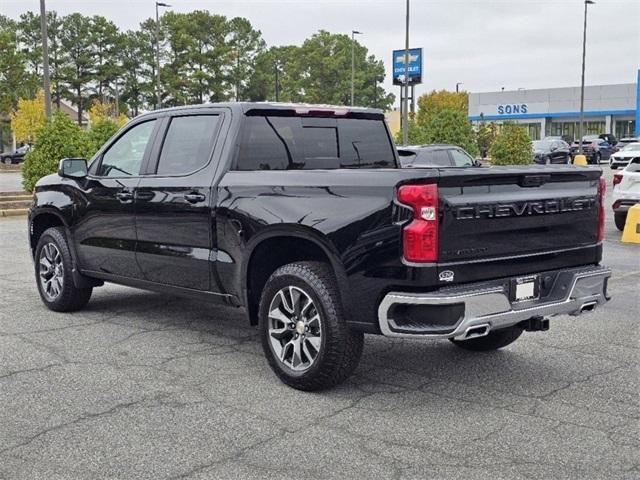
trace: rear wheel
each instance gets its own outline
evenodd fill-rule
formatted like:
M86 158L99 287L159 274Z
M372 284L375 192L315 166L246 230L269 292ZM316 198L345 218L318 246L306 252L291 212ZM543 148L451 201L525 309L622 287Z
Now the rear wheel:
M450 339L452 343L467 350L476 351L490 351L502 348L516 341L521 335L523 331L520 327L515 326L492 331L487 335L482 337L465 340L460 340Z
M623 231L626 223L627 214L625 213L614 213L614 221L616 226L618 230Z
M43 303L51 310L61 312L67 312L79 310L87 304L92 294L92 288L77 288L74 284L72 273L73 269L73 261L64 231L59 227L54 227L46 230L39 239L35 254L35 273L38 289Z
M363 348L364 338L362 333L353 331L347 328L335 278L329 266L320 262L299 262L283 266L271 275L262 293L259 310L260 331L263 349L271 368L284 383L299 390L319 390L334 386L345 380L357 367Z

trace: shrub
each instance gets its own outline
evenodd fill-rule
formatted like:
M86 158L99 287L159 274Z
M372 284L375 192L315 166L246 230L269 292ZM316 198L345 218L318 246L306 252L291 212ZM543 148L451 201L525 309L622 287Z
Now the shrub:
M108 119L103 119L93 124L87 135L87 145L86 158L92 157L98 150L110 137L114 135L119 128L115 121Z
M522 127L514 123L505 123L498 134L490 147L489 153L492 165L524 165L532 163L532 145L531 140L526 130Z
M465 149L468 153L474 157L478 155L478 149L475 132L473 130L471 123L464 112L456 109L444 109L432 117L426 125L424 131L425 143L443 143L456 145Z
M27 154L22 168L24 190L31 192L39 179L57 171L59 160L66 157L85 157L90 150L88 146L87 135L79 126L62 113L56 112L49 121L36 131L33 149Z

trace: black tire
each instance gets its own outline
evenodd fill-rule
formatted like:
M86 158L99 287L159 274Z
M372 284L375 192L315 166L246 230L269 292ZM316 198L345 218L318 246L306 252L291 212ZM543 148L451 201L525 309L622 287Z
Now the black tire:
M43 233L38 242L35 253L35 274L38 290L43 303L51 310L59 312L70 312L82 309L88 302L92 293L92 287L86 288L77 288L74 283L72 271L74 266L73 259L70 252L70 248L63 229L59 227L54 227L48 229ZM54 245L61 258L60 264L61 287L56 295L51 295L46 291L45 282L41 276L41 269L45 269L43 264L41 267L41 258L44 254L46 261L46 253L42 254L44 248L51 249L50 244Z
M488 335L468 340L460 340L450 339L453 344L464 349L474 351L493 351L504 347L516 341L521 335L523 331L520 327L514 326L507 328L491 331Z
M623 231L626 223L627 215L626 213L614 213L614 220L616 227L619 231Z
M617 170L618 167L613 165L610 165L610 168L613 170Z
M269 278L262 292L259 309L259 326L263 349L271 368L282 382L298 390L311 391L333 387L348 378L356 368L362 353L364 341L364 335L347 327L336 280L329 266L321 262L306 261L289 264L279 268ZM301 292L307 297L300 297L311 301L311 306L307 311L311 310L321 330L318 335L308 334L318 337L319 347L313 360L306 356L309 366L300 371L295 369L292 352L291 366L287 365L287 359L281 360L276 353L278 347L283 355L287 352L287 345L279 346L273 343L289 343L294 341L293 336L298 339L297 328L290 327L293 323L289 323L291 337L283 337L288 331L276 337L275 330L270 331L274 323L274 317L270 315L270 310L278 299L281 291L291 291L291 287ZM295 299L291 296L293 313L284 313L292 316L301 324L306 309L295 305ZM300 333L301 340L294 340L305 343L304 333ZM298 351L302 351L303 345Z
M601 155L599 151L595 156L595 160L594 163L595 165L599 165L601 160Z

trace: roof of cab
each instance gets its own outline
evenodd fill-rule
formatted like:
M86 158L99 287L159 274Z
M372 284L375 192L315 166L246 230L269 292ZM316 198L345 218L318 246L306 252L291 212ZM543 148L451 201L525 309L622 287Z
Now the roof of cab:
M233 110L239 110L243 113L260 110L294 110L300 113L311 111L335 111L341 114L346 114L350 112L357 113L363 113L383 115L383 110L374 108L330 105L318 104L292 103L274 102L220 102L216 103L211 103L192 105L179 106L160 109L145 113L139 116L146 116L174 111L195 110L205 108L211 108L220 107L229 108Z

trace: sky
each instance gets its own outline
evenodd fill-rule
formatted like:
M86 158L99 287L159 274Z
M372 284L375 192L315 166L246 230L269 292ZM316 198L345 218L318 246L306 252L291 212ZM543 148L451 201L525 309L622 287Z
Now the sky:
M423 84L416 87L416 96L434 89L455 89L456 83L462 82L462 89L473 92L559 87L580 85L584 4L582 0L411 0L410 47L423 47L424 63ZM174 11L185 12L200 9L230 17L241 16L248 18L255 28L260 30L268 45L300 44L319 29L348 34L353 30L364 32L356 38L374 55L384 61L387 74L385 88L399 97L399 88L390 84L392 50L404 48L405 16L405 0L164 0ZM586 68L586 85L635 83L640 65L640 0L596 0L596 5L589 5ZM103 15L123 29L135 29L141 21L155 15L154 0L47 0L47 8L63 15L76 12L88 15ZM0 0L0 13L15 18L27 10L39 11L39 0Z

